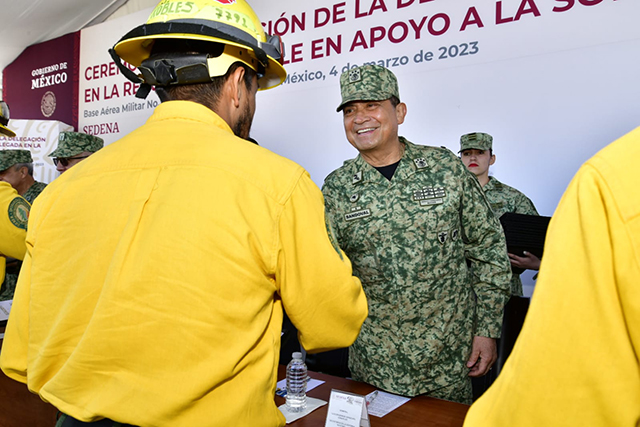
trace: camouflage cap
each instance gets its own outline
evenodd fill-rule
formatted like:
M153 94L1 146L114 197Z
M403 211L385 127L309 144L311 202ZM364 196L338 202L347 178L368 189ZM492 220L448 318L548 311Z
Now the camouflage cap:
M492 143L493 139L492 136L486 133L478 132L473 132L461 136L460 141L460 148L459 152L469 149L486 150L492 149Z
M104 146L104 141L102 138L83 133L75 132L60 132L58 139L58 146L53 152L48 155L49 157L64 158L72 157L86 151L94 153Z
M0 150L0 171L3 171L17 164L24 163L33 163L33 159L29 150L13 149L8 150Z
M17 135L12 130L7 127L10 118L9 109L8 105L4 101L0 101L0 134L5 135L10 137L14 137Z
M367 64L359 67L353 68L342 73L340 80L341 92L342 100L336 111L340 112L347 103L354 101L380 101L388 99L394 96L400 99L397 80L395 75L387 68L371 64Z

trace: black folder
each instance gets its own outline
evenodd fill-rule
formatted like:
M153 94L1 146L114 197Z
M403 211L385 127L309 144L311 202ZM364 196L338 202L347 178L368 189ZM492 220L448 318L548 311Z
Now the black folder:
M515 213L505 213L499 219L503 227L506 239L508 252L513 254L522 256L524 251L530 252L539 258L542 258L546 234L549 222L552 217L519 214ZM512 271L517 274L521 274L524 270L518 268L512 267Z

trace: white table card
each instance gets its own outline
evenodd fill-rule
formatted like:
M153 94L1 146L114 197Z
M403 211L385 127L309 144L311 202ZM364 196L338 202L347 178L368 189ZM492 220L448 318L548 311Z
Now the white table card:
M365 397L361 395L341 391L333 389L331 392L325 427L370 427Z

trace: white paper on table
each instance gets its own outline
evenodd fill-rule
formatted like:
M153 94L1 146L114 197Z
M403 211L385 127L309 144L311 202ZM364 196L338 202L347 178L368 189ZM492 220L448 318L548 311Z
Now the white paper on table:
M411 400L410 398L396 395L382 391L378 391L374 391L366 396L366 398L369 403L367 408L369 415L373 415L377 417L382 417L387 414L396 409L405 403ZM373 395L377 392L375 397Z
M282 412L286 419L286 423L288 424L301 418L307 415L316 409L323 406L327 404L327 402L320 399L312 398L307 396L307 406L303 411L299 412L290 412L287 410L286 403L277 408Z
M8 300L6 301L1 301L0 304L0 321L7 320L12 306L12 300Z

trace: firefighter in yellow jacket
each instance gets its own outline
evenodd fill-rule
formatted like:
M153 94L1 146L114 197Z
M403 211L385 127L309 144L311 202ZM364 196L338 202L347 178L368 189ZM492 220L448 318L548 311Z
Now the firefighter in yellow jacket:
M0 182L0 278L4 279L5 275L5 269L6 257L23 260L26 250L25 241L27 224L30 206L26 200L18 195L17 191L9 184L5 182Z
M26 200L19 196L17 192L9 183L0 181L0 279L3 283L5 277L6 257L9 257L22 260L26 250L25 241L27 224L30 206ZM7 127L9 120L9 110L8 106L4 101L0 101L0 135L14 137L15 133ZM4 293L4 287L0 287L0 294Z
M286 78L279 40L265 35L260 21L245 1L200 0L192 2L162 1L145 24L124 35L111 52L126 76L141 84L140 97L153 85L163 100L146 124L65 172L44 190L31 213L26 253L0 358L2 370L63 412L58 425L65 427L100 421L100 425L169 426L285 426L285 419L274 403L284 307L299 332L300 342L309 352L347 346L354 341L367 314L366 297L344 253L332 243L325 220L322 194L302 167L247 140L255 108L256 90L277 86ZM140 68L141 77L129 72L119 58Z

